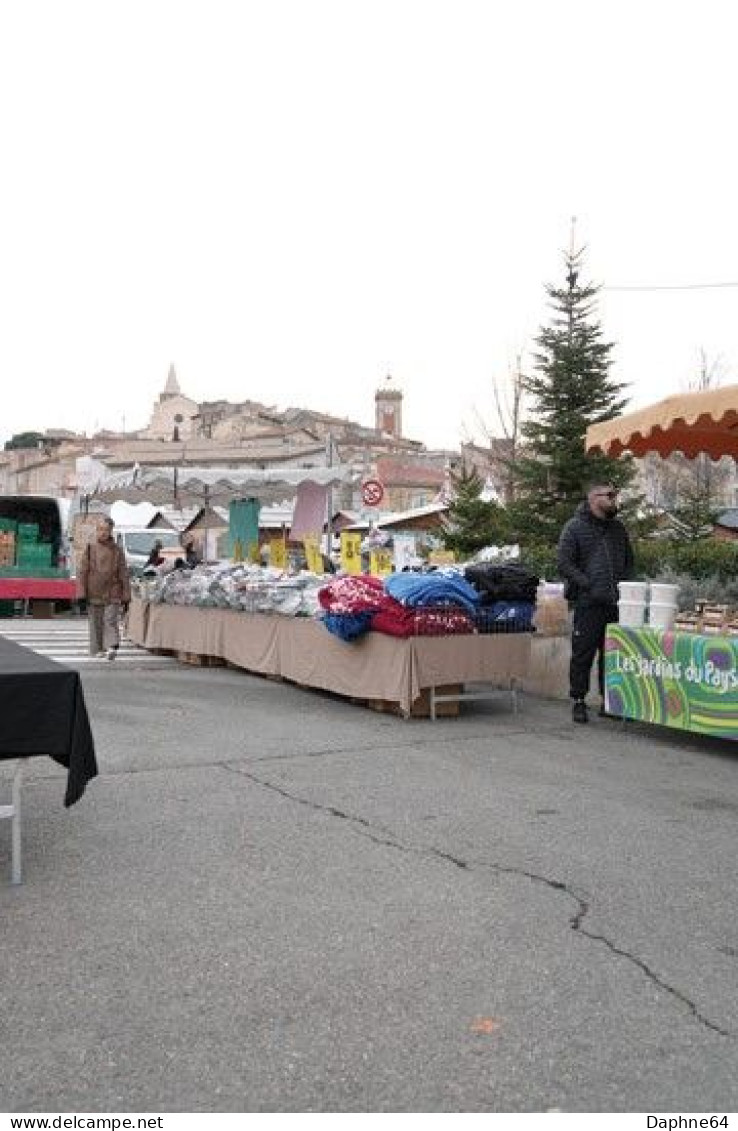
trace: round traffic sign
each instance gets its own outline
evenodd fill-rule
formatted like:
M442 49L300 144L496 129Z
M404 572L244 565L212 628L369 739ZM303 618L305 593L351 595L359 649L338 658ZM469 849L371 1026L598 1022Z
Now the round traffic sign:
M364 505L369 506L377 506L382 500L384 496L384 489L382 483L376 479L368 479L362 483L361 490L361 495Z

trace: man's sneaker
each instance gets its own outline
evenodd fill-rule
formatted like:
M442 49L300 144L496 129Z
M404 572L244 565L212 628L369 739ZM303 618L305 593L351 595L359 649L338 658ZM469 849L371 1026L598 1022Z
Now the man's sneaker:
M573 705L572 712L572 722L583 724L588 722L588 712L586 704L583 700L576 700Z
M112 647L108 649L106 654L108 661L112 661L116 659L117 653L117 647Z
M105 651L100 651L94 654L95 658L102 659L108 658L107 657L107 652Z

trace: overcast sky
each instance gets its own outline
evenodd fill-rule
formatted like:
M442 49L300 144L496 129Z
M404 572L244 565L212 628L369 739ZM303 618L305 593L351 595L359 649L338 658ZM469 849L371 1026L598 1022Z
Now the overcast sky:
M25 428L143 428L173 361L184 392L196 400L252 398L281 408L297 404L373 424L374 393L389 371L404 394L405 434L433 446L455 446L480 416L494 428L492 382L503 380L546 316L544 284L561 281L572 214L587 251L587 276L607 286L738 283L735 32L730 3L597 2L461 0L126 1L0 3L0 371L3 391L0 441ZM630 383L634 408L684 387L697 374L701 347L727 381L738 381L738 286L697 290L603 291L600 312L605 332L616 344L614 376Z

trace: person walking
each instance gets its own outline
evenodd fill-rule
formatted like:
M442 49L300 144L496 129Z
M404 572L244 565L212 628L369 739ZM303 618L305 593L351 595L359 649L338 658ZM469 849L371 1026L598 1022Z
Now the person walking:
M121 616L127 610L130 600L130 583L124 551L113 538L113 520L102 516L97 524L95 540L89 543L80 562L78 573L78 595L87 600L90 655L112 661L116 658L120 642L119 628Z
M593 484L574 515L563 528L558 543L558 571L566 581L565 594L573 608L572 639L570 669L570 696L573 701L572 720L576 723L588 723L588 708L585 700L590 684L592 664L597 654L599 691L603 698L599 714L604 715L604 644L606 624L618 621L618 583L633 576L633 554L630 539L624 524L618 519L618 490L610 484Z

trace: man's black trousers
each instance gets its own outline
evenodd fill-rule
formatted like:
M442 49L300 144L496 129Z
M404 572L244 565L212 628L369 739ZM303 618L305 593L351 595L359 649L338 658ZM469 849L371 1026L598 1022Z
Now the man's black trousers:
M598 679L600 694L604 693L604 642L606 625L618 621L618 608L616 604L604 605L575 605L573 618L570 674L570 694L573 699L584 699L589 691L592 665L596 654L598 657Z

